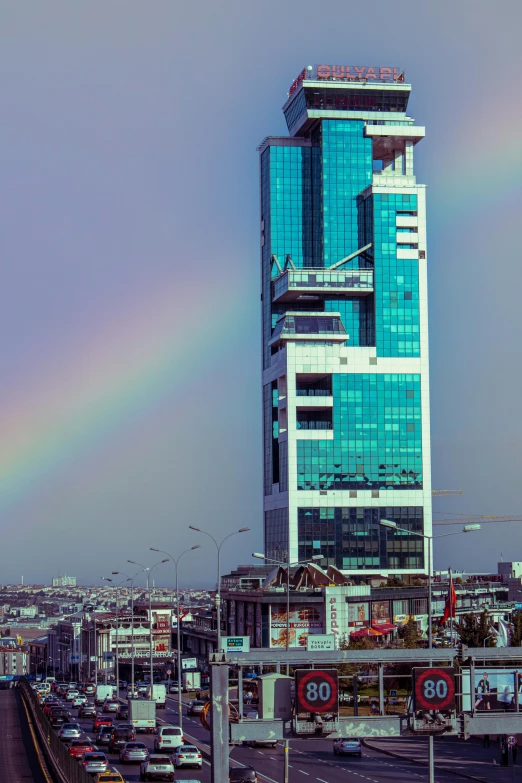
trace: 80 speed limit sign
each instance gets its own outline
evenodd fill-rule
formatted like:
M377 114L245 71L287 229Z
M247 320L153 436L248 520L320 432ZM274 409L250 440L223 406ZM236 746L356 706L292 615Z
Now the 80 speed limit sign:
M311 712L319 713L330 712L338 713L338 673L336 669L324 670L296 670L295 675L296 713Z
M413 671L413 683L414 705L415 710L453 710L455 706L455 676L453 667L415 667Z

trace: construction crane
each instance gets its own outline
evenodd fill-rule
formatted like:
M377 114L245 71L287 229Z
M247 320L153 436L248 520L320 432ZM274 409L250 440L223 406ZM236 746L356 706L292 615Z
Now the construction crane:
M431 491L433 496L461 496L464 494L462 490L437 489L436 489Z
M451 518L442 518L433 520L433 525L436 526L461 524L465 522L481 523L482 524L504 522L522 522L522 513L521 515L507 516L468 515L463 515L459 517Z

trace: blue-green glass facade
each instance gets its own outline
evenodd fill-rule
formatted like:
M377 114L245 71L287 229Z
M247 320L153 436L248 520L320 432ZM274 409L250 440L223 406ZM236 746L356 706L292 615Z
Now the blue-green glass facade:
M422 488L421 376L400 374L369 374L335 373L332 380L333 404L333 440L298 440L296 444L297 452L297 488L301 490L326 490Z

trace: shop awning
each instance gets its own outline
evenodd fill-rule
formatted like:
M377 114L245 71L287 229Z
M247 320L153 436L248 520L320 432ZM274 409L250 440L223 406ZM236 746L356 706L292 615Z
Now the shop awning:
M366 627L350 633L350 638L375 637L384 635L380 631L372 627Z
M395 625L386 623L382 623L377 625L373 627L374 629L379 631L382 634L389 634L394 632L397 630Z

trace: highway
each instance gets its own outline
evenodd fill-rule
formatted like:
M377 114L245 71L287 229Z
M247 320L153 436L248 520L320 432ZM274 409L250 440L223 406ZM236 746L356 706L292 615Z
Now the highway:
M372 749L363 747L363 758L342 757L334 756L332 740L323 739L298 739L290 741L289 771L290 783L304 783L308 777L311 783L361 783L366 780L372 783L401 783L405 781L428 781L427 768L404 760L394 758ZM272 748L238 746L232 747L230 753L231 763L255 767L260 783L283 783L283 762L284 754L282 745ZM184 706L183 731L187 742L195 741L208 749L209 733L201 724L198 718L187 716ZM210 763L204 756L202 769L176 769L176 780L196 780L202 783L210 783ZM121 765L117 755L108 754L105 746L100 749L107 753L111 766L116 767L129 783L134 783L139 780L139 764ZM177 725L177 701L175 697L168 697L166 710L158 710L158 720ZM436 783L455 783L456 777L455 772L436 770ZM95 739L92 730L93 719L78 719L85 736ZM140 734L135 737L153 750L154 735ZM21 781L21 777L10 774L0 780ZM73 716L72 720L76 720L75 711L71 710Z
M20 692L16 689L0 690L0 781L9 783L49 783L39 762Z

